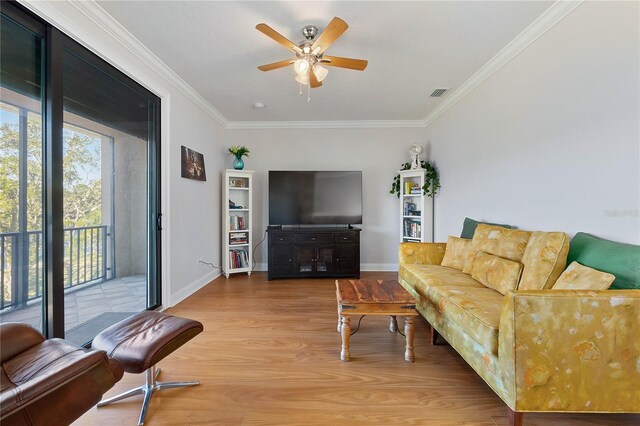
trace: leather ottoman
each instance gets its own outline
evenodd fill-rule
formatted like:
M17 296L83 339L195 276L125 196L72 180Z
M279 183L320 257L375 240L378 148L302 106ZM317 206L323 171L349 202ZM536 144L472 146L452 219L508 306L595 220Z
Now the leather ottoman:
M143 311L116 324L106 329L96 336L92 344L92 348L106 351L108 356L120 362L126 372L137 374L145 372L146 378L145 384L99 403L99 407L139 394L144 394L144 398L138 424L143 424L151 397L154 392L162 389L198 385L199 381L181 382L162 382L155 380L160 371L156 364L197 335L203 331L203 325L197 321L153 311Z

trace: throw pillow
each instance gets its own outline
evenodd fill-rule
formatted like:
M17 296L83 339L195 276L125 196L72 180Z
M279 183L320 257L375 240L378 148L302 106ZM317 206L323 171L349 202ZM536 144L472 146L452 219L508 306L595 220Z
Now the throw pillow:
M508 229L500 226L479 224L472 240L472 246L467 259L463 272L469 274L471 270L476 253L481 251L514 261L520 262L526 248L531 232L522 230Z
M615 279L614 275L591 268L574 261L569 266L560 276L552 288L554 290L605 290L609 288Z
M441 265L462 271L464 269L465 263L468 257L468 253L471 248L472 240L449 236L447 243L444 257Z
M585 233L579 232L573 238L570 243L570 247L567 262L569 264L576 261L583 265L591 267L595 269L613 274L616 279L610 289L640 289L640 246L638 245L616 242L599 238Z
M567 265L566 259L569 248L569 239L568 235L562 232L545 232L537 231L532 233L521 261L524 266L521 280L518 286L518 290L538 290L551 288L554 284Z
M498 226L506 228L512 228L512 226L504 224L499 224L486 222L482 222L474 220L470 218L466 217L464 220L463 227L460 238L471 239L473 238L476 229L479 224L482 224Z
M515 290L518 284L522 270L522 264L518 262L513 261L483 252L478 252L475 257L473 263L471 276L477 281L484 285L497 291L504 295L509 291Z

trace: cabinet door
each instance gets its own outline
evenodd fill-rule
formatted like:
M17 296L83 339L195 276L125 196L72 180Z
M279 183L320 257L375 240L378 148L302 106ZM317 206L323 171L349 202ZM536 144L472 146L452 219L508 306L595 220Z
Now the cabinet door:
M321 246L317 248L315 263L315 271L318 275L322 275L326 274L329 275L334 273L334 250L333 246Z
M342 275L356 275L358 271L359 255L358 250L358 246L354 245L338 245L336 248L336 273Z
M294 269L293 273L296 275L305 274L311 274L314 270L314 264L316 252L315 248L311 246L294 246L294 258L295 260L294 265Z
M272 275L284 276L288 276L292 274L293 258L293 251L292 246L288 245L273 245L271 248L272 261L271 263Z

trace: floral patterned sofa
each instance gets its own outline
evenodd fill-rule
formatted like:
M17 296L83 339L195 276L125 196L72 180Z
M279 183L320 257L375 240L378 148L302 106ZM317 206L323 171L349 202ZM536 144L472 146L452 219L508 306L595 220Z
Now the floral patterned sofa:
M601 272L608 262L617 264L619 270L610 275L584 267L576 273L573 262L565 272L570 238L563 232L532 232L479 224L471 240L449 237L448 243L401 243L399 251L399 282L417 299L417 309L431 325L433 344L441 335L486 382L508 406L510 425L522 424L523 412L640 412L640 266L640 247L602 240L610 244L602 249L583 234L578 234L571 243L572 251L569 256L583 265L593 258ZM621 281L623 289L596 290L608 287L614 279ZM573 243L581 237L580 252L573 252ZM625 246L617 253L616 245Z

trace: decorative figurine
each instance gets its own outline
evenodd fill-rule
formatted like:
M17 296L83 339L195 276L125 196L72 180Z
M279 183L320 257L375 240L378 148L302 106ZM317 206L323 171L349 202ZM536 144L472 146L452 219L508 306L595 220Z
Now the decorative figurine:
M421 167L420 161L419 157L423 150L422 146L418 144L415 144L410 147L409 151L411 158L411 170L418 169L422 168Z

